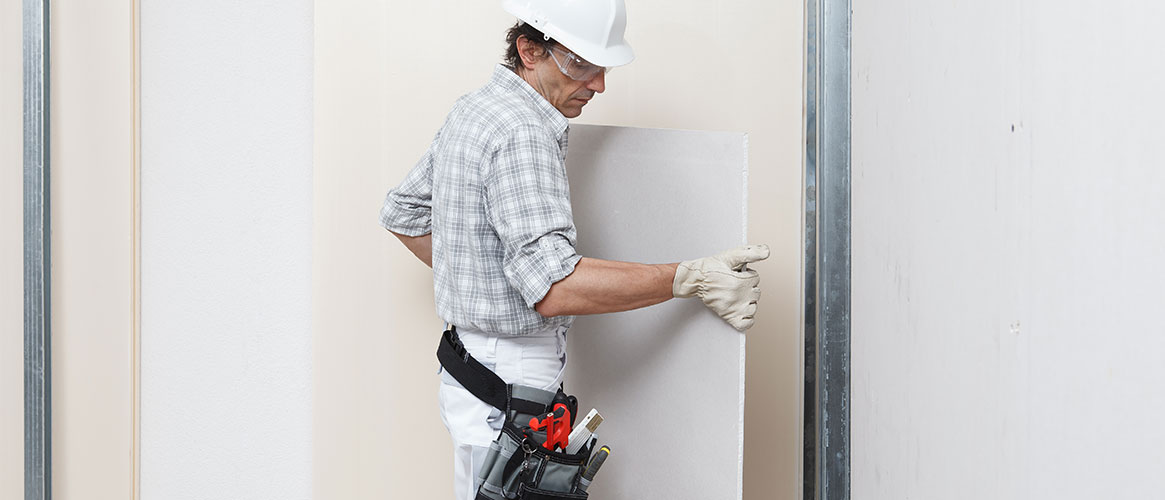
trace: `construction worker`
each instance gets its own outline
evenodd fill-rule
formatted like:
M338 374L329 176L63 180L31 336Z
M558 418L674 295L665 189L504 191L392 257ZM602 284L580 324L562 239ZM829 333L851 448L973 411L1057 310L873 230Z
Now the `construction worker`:
M654 305L676 297L697 297L741 332L752 325L759 293L757 273L743 266L768 257L767 246L749 246L685 263L641 264L581 257L578 253L565 166L569 118L578 117L591 99L605 90L606 69L630 63L635 55L623 38L626 19L623 0L505 0L503 7L520 20L507 31L505 61L497 66L487 84L459 99L424 155L399 186L389 192L380 213L381 225L398 237L415 256L433 269L437 315L455 328L468 352L508 383L557 390L565 367L566 332L575 316L623 311ZM476 470L503 423L502 412L477 399L443 370L439 393L442 418L454 442L456 499L473 499L477 490Z

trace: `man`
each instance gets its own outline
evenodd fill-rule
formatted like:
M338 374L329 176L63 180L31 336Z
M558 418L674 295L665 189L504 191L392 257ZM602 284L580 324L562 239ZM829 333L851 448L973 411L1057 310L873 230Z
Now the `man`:
M434 271L436 312L447 324L455 326L467 351L506 382L554 390L561 383L565 362L565 333L575 315L617 312L654 305L676 297L697 297L741 332L751 326L759 297L758 275L743 266L768 257L767 246L751 246L688 262L650 265L586 258L577 254L565 164L569 118L577 117L594 96L604 91L606 69L629 63L635 56L623 38L625 15L623 0L507 0L503 7L521 20L507 32L506 62L497 66L486 86L459 99L423 157L399 186L388 193L380 215L381 224ZM504 421L501 412L473 396L443 370L439 396L443 418L455 446L455 487L457 499L475 498L477 468Z

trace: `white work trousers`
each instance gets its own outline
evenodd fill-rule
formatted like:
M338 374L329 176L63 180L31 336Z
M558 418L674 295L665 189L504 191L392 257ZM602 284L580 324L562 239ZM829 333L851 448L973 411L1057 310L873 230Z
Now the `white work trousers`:
M482 364L493 371L508 384L517 384L556 391L562 381L566 363L566 327L559 327L545 332L520 336L493 334L458 327L457 332L467 351ZM477 477L479 468L491 444L498 436L504 422L504 417L501 411L483 402L466 390L442 368L438 397L443 421L451 436L454 449L454 487L456 500L473 500L480 484Z

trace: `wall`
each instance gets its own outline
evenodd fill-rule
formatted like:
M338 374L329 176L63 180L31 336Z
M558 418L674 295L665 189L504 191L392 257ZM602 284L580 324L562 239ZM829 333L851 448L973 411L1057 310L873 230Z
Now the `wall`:
M494 2L455 0L388 5L362 0L316 2L316 153L314 269L316 496L323 498L379 498L408 491L416 483L450 484L448 440L436 409L435 344L441 324L434 314L430 271L376 224L376 214L386 191L398 183L421 155L457 97L482 85L503 51L503 31L514 21ZM660 0L630 0L628 37L639 59L608 74L608 91L588 105L579 122L649 127L748 132L750 148L749 239L773 246L773 258L757 266L764 278L765 293L757 325L749 332L746 395L744 497L762 499L797 497L800 480L800 289L803 2Z
M142 7L142 395L141 450L142 498L150 499L221 498L305 499L311 497L311 385L312 83L312 3L308 1L269 3L219 1L188 3L144 1Z
M1165 279L1165 205L1160 194L1165 181L1161 89L1165 84L1165 37L1155 24L1165 13L1161 3L1127 0L1063 4L1049 1L913 2L855 3L853 45L853 496L874 499L1158 498L1165 487L1165 430L1158 418L1165 410L1162 328L1154 314L1165 299L1160 286Z
M133 139L133 2L64 0L51 3L51 62L51 157L50 176L52 291L52 453L53 495L60 498L124 499L131 495L133 459Z
M435 19L434 13L449 8L450 17L442 21L442 34L460 33L482 9L450 10L450 2L424 2L392 5L362 0L340 0L315 3L315 228L313 249L314 413L314 498L372 499L406 497L448 497L452 489L450 442L437 410L436 339L442 325L435 316L430 271L378 225L378 211L388 185L412 165L436 132L428 114L421 113L416 101L427 98L427 92L405 91L401 83L430 87L446 96L458 84L458 68L486 50L460 36L427 37L425 43L447 67L446 74L414 74L421 60L423 54L388 43L388 36L421 19ZM405 141L428 136L412 145ZM440 105L447 112L452 99Z
M0 498L14 499L23 497L24 428L23 349L23 118L22 2L0 2L0 402L0 472Z

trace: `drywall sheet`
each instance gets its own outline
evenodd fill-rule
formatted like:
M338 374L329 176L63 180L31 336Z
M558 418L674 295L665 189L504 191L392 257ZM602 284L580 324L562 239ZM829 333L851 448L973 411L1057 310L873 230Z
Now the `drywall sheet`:
M852 486L855 499L1161 499L1165 488L1165 389L1165 329L1158 315L1165 303L1165 223L1163 121L1165 74L1165 33L1156 27L1165 14L1165 3L1122 0L1064 5L1041 0L987 0L972 3L889 0L877 3L855 2L853 42L853 217Z
M671 301L638 311L578 318L569 334L567 390L580 398L580 414L595 406L605 417L598 442L611 445L612 454L590 490L595 498L739 499L741 490L745 338L695 299ZM706 256L745 243L747 154L745 134L575 125L571 126L567 165L580 254L588 257L650 263L674 262Z
M279 8L255 2L142 2L141 35L142 101L142 233L141 463L140 498L147 500L180 500L212 498L305 500L313 498L312 375L313 99L312 1L279 2Z

